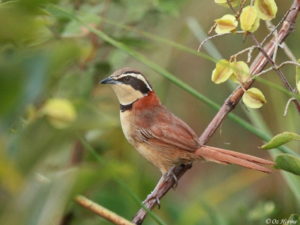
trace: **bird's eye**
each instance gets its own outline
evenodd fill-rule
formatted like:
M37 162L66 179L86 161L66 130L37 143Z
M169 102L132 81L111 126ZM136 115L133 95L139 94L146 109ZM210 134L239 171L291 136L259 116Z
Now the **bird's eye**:
M126 82L130 81L130 76L126 76L125 78L124 76L124 81Z

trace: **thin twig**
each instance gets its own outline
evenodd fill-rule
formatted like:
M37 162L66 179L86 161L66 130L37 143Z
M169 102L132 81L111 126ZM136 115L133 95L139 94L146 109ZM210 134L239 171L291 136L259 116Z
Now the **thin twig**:
M283 116L285 117L287 114L289 106L292 101L297 100L293 97L288 100L286 105L285 108Z
M213 32L217 25L215 22L211 27L208 32L209 35Z
M267 40L271 37L274 32L277 31L278 27L283 23L290 12L290 11L294 9L290 8L281 19L278 24L271 29L271 31L269 27L268 28L268 23L267 26L266 26L268 30L269 28L270 32L262 41L261 44L262 46L266 41Z
M214 38L230 34L233 34L229 32L229 33L216 34L208 37L203 40L200 44L197 50L199 53L201 49L204 44L208 41ZM243 31L236 31L233 33L242 34L246 32Z
M236 18L238 19L240 17L242 10L243 9L245 4L247 0L243 0L240 5L238 12L236 14Z
M233 7L230 0L226 0L227 3L231 10L235 13L236 13L236 11Z
M297 60L296 58L285 42L284 42L279 45L280 49L281 47L289 59L296 62ZM266 27L268 28L270 32L274 31L274 29L276 29L275 25L273 25L271 21L266 21L265 24L266 22Z
M252 58L252 56L253 50L256 48L251 48L248 53L247 58L247 63L251 63L250 62Z
M222 123L224 119L235 107L239 102L242 97L244 92L242 88L239 87L233 91L233 92L226 100L212 120L199 138L200 144L206 144ZM161 178L151 195L145 199L144 204L148 209L151 209L158 204L157 203L156 199L160 199L173 187L175 182L173 178L166 176L166 179ZM279 43L282 43L285 39L291 32L293 26L298 15L300 7L300 0L294 0L290 9L278 33L278 37ZM268 61L262 53L260 52L255 59L252 64L250 68L251 74L256 74L263 70ZM136 224L142 224L147 214L146 210L140 209L135 216L133 220ZM273 39L265 45L264 49L268 56L272 56L274 52L275 47L275 43ZM185 166L179 166L181 167L176 167L169 173L173 173L177 178L183 175L189 168ZM253 79L245 83L243 87L246 89L250 88L254 82Z
M83 207L93 212L103 218L117 225L134 225L133 223L120 216L113 212L94 202L83 196L80 195L75 198L75 200L76 202Z
M272 66L273 70L277 73L286 88L293 93L297 93L293 87L292 87L287 79L281 70L278 68L277 67L275 63L272 59L270 55L269 56L253 34L251 33L250 35L254 41L257 46L259 46L259 48L261 52ZM293 101L299 113L300 113L300 104L298 100L296 99L293 100ZM276 49L278 46L279 42L276 41L280 40L276 38L279 38L275 36L274 38L275 40L275 44L273 52L273 55L275 51L276 53Z
M290 64L298 66L300 66L300 63L292 61L286 61L282 63L279 65L275 67L278 68L278 69L284 66L284 65L288 65ZM274 69L272 68L274 67L270 67L264 70L259 73L255 74L254 78L255 77L256 77L268 72L269 72Z
M248 47L238 52L230 57L230 61L234 60L235 59L240 55L245 53L248 52L248 57L247 62L250 62L252 56L251 55L254 49L258 47L254 45L249 47ZM250 53L250 57L249 55Z
M276 47L273 54L272 59L274 63L275 64L276 64L276 60L279 46L280 46L278 38L278 33L276 29L277 28L273 28L275 29L274 34L274 36L276 43L275 42Z
M272 57L272 61L273 60L275 64L276 62L276 61L278 49L280 46L279 42L278 41L278 35L277 28L283 21L283 19L281 19L281 21L275 26L269 21L265 21L266 26L267 28L270 32L270 34L269 35L273 33L273 35L275 38L276 44L276 48ZM261 44L262 45L263 41Z

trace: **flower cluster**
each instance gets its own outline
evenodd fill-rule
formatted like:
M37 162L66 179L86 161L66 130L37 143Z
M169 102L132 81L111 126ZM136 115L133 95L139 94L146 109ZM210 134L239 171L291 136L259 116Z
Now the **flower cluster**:
M268 21L273 19L276 15L277 11L277 6L275 0L255 0L253 5L249 5L239 10L242 12L238 12L237 15L227 14L215 20L215 32L218 34L222 34L231 32L235 32L238 26L238 18L240 25L241 29L246 32L254 32L258 29L260 24L260 20ZM229 0L231 1L223 0L215 0L215 4L216 3L223 6L228 6L229 3L231 7L235 7L239 5L240 0Z
M226 14L220 18L216 19L215 22L214 29L217 34L235 33L239 25L241 29L246 34L254 32L260 27L260 20L269 21L276 17L277 7L275 0L259 0L251 1L251 4L245 6L245 1L241 2L240 0L215 0L216 3L222 6L233 8L240 6L240 10L236 11L236 15ZM223 59L217 62L211 78L214 83L219 84L229 80L239 83L241 86L253 78L250 73L250 69L246 62L234 60L230 61ZM250 108L261 108L266 102L265 97L261 90L255 88L246 89L243 97L243 101L246 106ZM300 74L297 80L300 80Z

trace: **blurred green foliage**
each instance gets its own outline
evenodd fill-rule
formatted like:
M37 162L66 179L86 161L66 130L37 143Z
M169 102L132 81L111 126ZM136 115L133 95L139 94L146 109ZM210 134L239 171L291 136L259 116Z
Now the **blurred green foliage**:
M186 17L194 16L207 30L215 18L219 17L226 9L215 9L213 2L190 0L101 0L73 0L54 1L46 0L21 0L17 1L0 1L0 224L11 225L20 224L24 225L49 224L73 225L110 224L75 204L72 199L78 192L123 216L130 219L138 209L140 202L152 189L159 177L159 172L141 158L124 139L119 123L117 102L108 88L98 85L99 80L108 75L115 69L130 65L145 71L165 104L173 111L189 123L200 134L214 113L206 104L216 107L231 92L225 87L216 87L210 83L210 76L214 63L198 56L214 59L192 50L199 44L185 23ZM299 178L295 176L287 182L277 172L268 176L256 172L229 166L225 168L218 165L199 164L181 180L178 189L170 192L162 202L162 209L153 211L165 224L200 224L204 225L263 224L267 218L288 218L292 213L299 214L299 204L294 195L300 191ZM261 85L270 101L262 111L264 123L275 133L287 130L299 133L298 114L291 105L287 117L281 117L288 96L267 85ZM235 123L227 121L223 124L222 133L216 134L211 144L259 155L257 148L263 142ZM215 43L219 50L228 54L246 47L244 42L229 38ZM197 96L196 89L205 105L160 76L153 76L149 66L185 90ZM50 110L46 108L47 102L60 99L67 105ZM296 31L288 44L293 48L297 46L300 31ZM95 30L101 32L121 44L121 48L104 39ZM246 121L247 116L240 107L236 113ZM299 143L290 143L289 147L299 153ZM272 82L280 84L270 72L269 78ZM158 223L148 217L144 224ZM178 75L178 79L173 78L167 70ZM185 85L180 80L190 83L194 90ZM287 68L285 73L293 72L295 68ZM63 12L68 12L80 19L76 19ZM205 95L214 100L210 104ZM295 54L300 56L300 50L295 49ZM134 53L129 57L127 49ZM148 56L146 62L142 55ZM134 57L143 62L139 64ZM258 127L250 117L251 123Z

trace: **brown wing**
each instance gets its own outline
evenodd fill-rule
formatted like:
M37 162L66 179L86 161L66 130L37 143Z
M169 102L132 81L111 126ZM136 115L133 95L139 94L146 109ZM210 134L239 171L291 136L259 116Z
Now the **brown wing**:
M164 106L160 105L153 108L150 113L148 110L140 111L138 113L135 117L136 119L135 123L137 126L136 134L138 141L142 142L146 142L152 145L156 145L162 147L170 148L174 148L189 151L194 151L199 148L198 138L194 131L183 121L171 113L164 107Z

